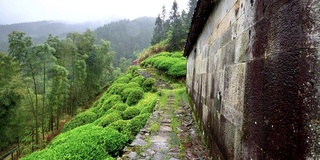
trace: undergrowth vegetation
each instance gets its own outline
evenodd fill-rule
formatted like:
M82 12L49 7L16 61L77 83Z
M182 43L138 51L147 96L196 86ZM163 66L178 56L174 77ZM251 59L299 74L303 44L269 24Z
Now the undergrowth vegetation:
M154 55L146 59L139 64L143 67L153 67L159 71L160 73L164 73L165 75L170 77L176 79L182 78L186 76L186 69L187 71L186 65L187 61L185 57L183 57L183 53L181 52L161 52L161 53Z
M91 108L77 115L64 126L63 133L59 134L45 149L33 153L23 158L24 160L43 159L57 160L70 159L114 159L119 156L120 152L124 147L132 142L139 131L145 124L153 111L156 101L158 95L154 92L148 92L150 91L154 91L152 86L155 82L155 80L151 78L146 79L138 74L137 73L137 67L134 67L129 70L127 74L118 78L114 82L102 96L94 104Z

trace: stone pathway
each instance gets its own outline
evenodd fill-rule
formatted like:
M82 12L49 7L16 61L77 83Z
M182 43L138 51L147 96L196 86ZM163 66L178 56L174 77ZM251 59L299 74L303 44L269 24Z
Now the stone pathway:
M148 121L145 127L141 129L135 140L131 144L131 145L125 148L123 156L117 160L144 160L148 159L153 160L178 160L182 159L195 160L203 160L210 159L208 152L203 145L196 131L196 125L195 125L191 114L191 110L186 100L177 103L173 95L171 90L167 100L166 106L160 106L159 103L156 105L155 110L153 114Z

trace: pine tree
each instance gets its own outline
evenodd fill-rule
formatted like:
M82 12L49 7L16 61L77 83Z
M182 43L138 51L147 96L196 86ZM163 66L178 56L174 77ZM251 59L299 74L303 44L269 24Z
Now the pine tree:
M153 32L152 40L151 41L151 45L157 44L158 43L162 40L163 34L163 21L160 16L159 14L157 18L156 18L154 31Z
M188 24L188 28L189 28L192 22L192 17L197 4L197 0L189 0L188 5L189 9L188 13L187 17L188 16L186 24L187 23Z
M182 41L181 41L183 34L183 30L181 17L178 11L178 4L175 0L173 3L169 18L170 29L168 33L169 47L169 51L174 51L181 50L183 47Z

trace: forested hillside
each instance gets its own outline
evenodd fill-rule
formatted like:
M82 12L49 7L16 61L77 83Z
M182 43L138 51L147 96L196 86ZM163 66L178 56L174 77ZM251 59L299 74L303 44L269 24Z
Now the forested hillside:
M134 52L141 52L145 48L147 48L150 44L154 27L155 18L146 17L142 17L131 21L129 20L121 20L116 22L112 22L96 29L95 32L97 35L97 39L103 39L112 42L112 49L117 53L115 57L115 66L118 66L120 62L120 58L123 57L127 60L130 60L129 63L133 60L137 58L134 54Z
M23 153L28 153L42 147L55 134L60 130L60 125L66 117L76 114L80 109L87 108L105 86L109 84L117 74L112 66L112 62L114 55L110 48L110 42L101 40L99 44L95 44L96 38L94 32L88 30L83 33L69 33L65 39L60 39L56 36L49 36L45 42L37 45L33 44L31 37L27 36L22 32L13 32L9 34L9 54L0 53L0 105L1 109L0 116L1 121L0 130L0 152L10 146L19 142L24 146Z
M43 43L47 38L49 34L61 37L62 38L66 37L67 34L71 32L84 32L87 28L90 29L94 29L101 25L101 24L97 22L87 23L69 24L71 23L52 21L41 21L37 22L30 22L22 23L7 25L0 25L0 52L4 52L7 53L8 51L8 34L14 31L25 32L28 36L32 37L34 43L38 44L39 43Z
M99 43L101 39L108 41L112 43L111 49L117 53L114 60L114 66L122 68L127 68L120 66L125 64L125 66L132 64L132 61L137 58L134 54L134 52L141 52L144 48L149 47L154 27L155 18L149 17L142 17L132 20L125 20L127 19L107 23L102 26L98 23L93 23L71 24L61 22L49 21L32 22L15 24L9 25L0 25L0 52L7 53L9 44L8 41L8 34L14 31L24 32L28 36L32 37L33 43L38 44L45 42L49 34L56 36L60 38L65 38L69 32L77 32L81 33L88 29L93 29L97 36L97 39L95 43ZM120 60L121 56L123 58Z

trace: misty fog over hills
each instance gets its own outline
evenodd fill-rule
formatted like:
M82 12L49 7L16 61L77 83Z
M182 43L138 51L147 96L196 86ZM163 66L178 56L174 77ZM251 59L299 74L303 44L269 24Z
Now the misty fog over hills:
M107 20L103 22L101 21L96 21L80 23L72 23L60 21L45 21L31 22L19 23L7 25L0 25L0 52L2 52L7 53L8 49L8 34L14 31L17 31L26 33L26 35L30 36L35 44L42 43L46 40L49 34L60 37L61 38L65 38L68 33L73 32L83 32L87 29L94 30L99 27L106 26L111 22L116 23L117 23L121 20L117 20L111 19L112 20ZM147 27L151 29L153 29L154 23L155 18L147 18L148 23ZM141 25L145 27L145 23L140 23ZM150 40L151 38L152 34L151 36L150 34ZM112 40L108 40L111 41L112 43ZM140 19L142 18L137 18ZM136 20L131 20L134 21Z

